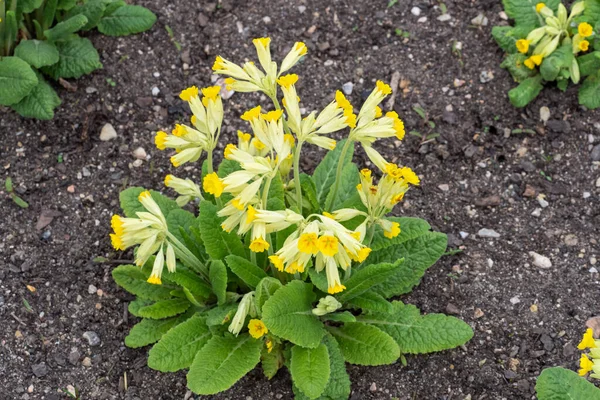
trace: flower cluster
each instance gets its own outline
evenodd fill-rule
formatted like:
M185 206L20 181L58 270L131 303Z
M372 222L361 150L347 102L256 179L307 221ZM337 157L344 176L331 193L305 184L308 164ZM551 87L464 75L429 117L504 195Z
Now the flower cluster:
M594 333L592 329L588 328L584 334L582 339L578 346L578 349L583 351L589 348L589 354L582 353L580 360L580 368L578 372L580 376L584 376L591 372L590 376L593 378L600 379L600 340L594 339Z

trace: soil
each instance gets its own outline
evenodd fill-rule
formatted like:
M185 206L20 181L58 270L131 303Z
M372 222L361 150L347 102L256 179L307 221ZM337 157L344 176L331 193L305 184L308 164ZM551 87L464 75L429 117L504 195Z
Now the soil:
M450 248L463 251L443 258L429 269L419 287L401 300L417 305L425 313L451 312L473 326L475 337L462 348L424 356L408 356L408 366L348 367L352 382L352 399L533 399L535 382L542 369L559 365L575 369L579 355L576 347L588 318L598 313L598 263L600 248L600 163L591 159L592 148L600 143L600 114L578 106L576 88L563 93L550 86L528 107L518 110L510 105L506 93L514 85L508 73L498 67L503 55L490 37L491 26L503 23L499 1L446 0L450 21L438 21L442 11L434 0L360 2L348 1L264 1L178 2L162 0L139 1L160 16L151 32L124 38L108 38L92 32L89 36L99 50L105 68L73 82L79 88L73 93L56 86L63 101L52 122L26 120L6 109L0 110L2 178L12 177L18 194L31 205L21 210L3 191L0 215L0 399L63 399L69 384L78 389L82 399L187 399L185 373L163 374L146 367L147 349L127 349L122 341L137 319L126 312L130 296L115 285L110 274L115 262L94 263L95 257L129 260L133 255L113 252L108 239L110 215L119 211L118 192L132 184L159 189L165 174L173 171L166 154L153 147L153 134L159 129L168 129L188 114L177 93L191 84L205 86L211 84L211 66L216 54L237 62L255 58L251 38L270 35L274 57L281 58L295 41L305 41L310 53L294 71L300 75L299 92L307 110L322 108L345 82L354 82L351 102L359 105L378 79L389 81L396 70L403 82L393 107L406 122L407 130L440 136L422 146L422 138L408 134L403 142L382 142L379 148L387 158L412 167L421 176L422 186L408 193L398 214L422 217L449 236ZM289 374L281 372L269 382L257 368L230 390L213 399L292 399ZM237 93L226 102L225 144L242 125L237 116L263 98ZM310 172L324 154L311 146L303 156L303 168ZM98 138L105 122L114 125L119 137L105 143ZM550 258L551 268L536 267L530 251ZM200 171L194 165L176 172L198 181ZM488 26L475 26L470 22L482 11L489 20ZM551 119L544 125L538 115L541 106L550 108ZM498 239L477 235L481 228L496 230ZM91 346L84 332L96 332L101 343ZM132 152L141 146L148 158L137 162ZM435 129L413 110L420 106ZM364 154L358 150L355 162L366 166ZM420 7L420 17L411 14L412 7ZM408 33L408 38L396 35L396 28ZM171 40L165 26L171 26L175 36Z

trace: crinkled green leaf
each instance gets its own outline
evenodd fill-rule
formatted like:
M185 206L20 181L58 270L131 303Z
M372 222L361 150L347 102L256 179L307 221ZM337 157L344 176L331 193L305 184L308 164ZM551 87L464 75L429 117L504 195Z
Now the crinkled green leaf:
M342 312L326 314L320 318L324 321L345 322L356 322L356 318L353 314L348 311L344 311Z
M391 314L377 312L373 312L357 317L359 321L373 325L390 335L398 344L402 353L415 354L429 353L453 348L463 345L472 338L473 332L470 326L460 319L442 314L433 314L421 315L418 308L412 305L406 305L399 301L392 302L394 309Z
M54 64L59 61L59 52L55 45L51 42L32 39L33 40L22 40L14 51L16 56L22 59L34 67L37 68Z
M303 393L311 399L315 399L319 397L325 389L330 376L330 361L327 347L322 342L319 346L313 349L309 348L305 348L295 345L291 349L290 372L294 385L300 389Z
M329 151L320 163L315 169L313 176L316 188L316 192L318 200L321 205L325 204L326 199L335 181L338 162L340 158L342 149L345 145L347 138L337 143L336 149ZM354 150L354 146L351 145L347 152L343 161L343 169L351 163Z
M143 32L150 29L154 24L156 20L156 15L146 8L141 6L133 5L126 5L118 8L109 15L104 15L98 24L98 30L102 33L109 36L124 36Z
M17 57L4 57L0 59L0 105L10 105L18 103L28 95L38 85L38 79L35 73L28 64L28 63Z
M266 347L261 351L261 364L264 374L269 380L273 378L278 371L284 364L284 359L283 354L281 349L281 345L274 343L270 353Z
M526 79L538 73L535 69L530 69L524 65L524 61L528 58L525 54L517 53L509 54L503 61L500 66L508 70L511 75L516 82L521 82Z
M173 327L183 322L193 315L191 313L187 313L180 316L160 320L148 319L144 319L135 325L133 327L125 338L125 344L131 348L139 348L156 342L161 339L163 335Z
M66 39L70 35L77 32L89 23L88 22L87 16L79 14L81 15L76 15L56 24L53 28L48 29L44 31L44 37L48 40L53 42ZM69 42L72 38L68 40Z
M340 302L344 303L370 290L375 286L387 281L395 275L405 259L399 258L396 262L392 263L385 262L381 263L371 264L354 272L350 278L350 279L343 281L343 285L347 288L342 292L337 297Z
M141 318L139 311L140 308L153 304L153 302L154 301L145 299L139 298L135 298L137 299L129 303L128 308L128 312L133 315Z
M536 382L535 389L539 400L600 400L600 389L593 384L587 381L587 379L570 370L559 367L554 367L543 370Z
M303 204L304 207L308 207L310 204L310 211L317 212L321 209L318 199L315 182L311 176L302 172L300 175L301 186L303 198L307 200L308 204Z
M65 18L70 18L76 15L85 15L88 21L81 29L83 31L87 31L94 28L99 22L103 15L105 11L106 5L105 1L101 0L90 0L80 5L78 5L69 10Z
M596 21L600 20L600 1L596 0L584 0L585 9L584 10L584 15L592 20Z
M64 10L68 11L69 10L75 6L77 2L77 0L58 0L57 7L58 10Z
M335 199L331 200L332 204L331 210L339 209L341 204L357 192L356 187L360 181L358 167L353 163L351 162L344 166ZM327 196L326 202L328 202L333 195L334 194L330 191Z
M180 209L173 209L166 216L166 220L169 232L175 236L181 243L186 242L181 232L181 228L185 231L189 231L190 227L196 223L196 218L193 214L186 210Z
M165 270L162 275L162 279L166 282L171 282L189 290L194 296L204 300L208 299L212 292L211 288L205 281L201 279L199 275L189 270L182 268L182 266L178 265L176 271L172 273Z
M61 41L55 43L60 55L59 61L55 64L43 68L43 72L54 79L63 78L77 78L90 73L97 69L102 67L98 53L89 39L80 37L76 35L72 35L67 40ZM80 17L85 18L84 16L77 16L76 18Z
M138 200L139 195L147 189L140 187L130 187L120 192L119 196L120 200L120 206L126 217L135 218L137 217L136 213L147 211ZM171 210L178 209L180 208L175 201L163 195L159 192L150 189L151 197L159 206L163 215L168 216Z
M235 313L237 309L238 305L237 303L230 303L222 305L213 308L207 313L206 324L209 326L218 326L228 324Z
M210 265L209 274L209 278L211 282L213 292L217 297L218 301L218 305L223 305L226 300L227 278L227 270L225 265L222 261L218 260L212 260Z
M384 236L383 230L380 225L376 225L372 241L369 246L374 252L384 248L411 240L428 232L431 228L428 222L420 218L406 217L386 217L387 220L399 223L401 231L396 237L390 239Z
M541 75L536 75L522 81L518 86L510 90L508 94L510 101L512 105L519 108L524 107L537 97L543 88Z
M314 268L310 268L308 271L311 282L316 288L325 293L329 292L328 291L328 283L325 271L317 272Z
M283 286L280 281L272 277L265 277L257 284L255 292L255 304L260 317L262 314L262 308L264 304L277 290Z
M171 299L163 300L158 301L151 305L146 306L139 309L138 312L143 318L162 319L181 314L187 310L191 305L187 299L183 298L175 298Z
M189 367L192 363L195 356L207 342L212 335L205 322L205 319L198 316L195 316L169 330L149 352L148 365L150 368L164 372L174 372Z
M359 322L345 323L342 327L327 326L327 328L336 340L345 359L351 364L364 365L380 365L391 364L399 358L400 354L400 350L397 344L391 336L374 326Z
M285 210L285 192L284 188L283 183L279 174L277 174L272 180L269 189L268 197L267 202L267 210Z
M392 262L404 257L404 262L398 266L395 273L388 278L388 280L378 285L374 290L386 298L403 294L410 292L413 287L417 285L427 269L432 265L444 254L447 244L447 235L437 232L428 232L415 238L371 253L364 263L366 265L384 262Z
M361 309L364 311L375 311L380 312L389 313L393 312L393 305L388 301L381 295L372 291L364 293L357 297L356 297L349 301L349 306L352 308L356 308Z
M30 13L35 10L41 7L43 0L18 0L17 7L19 11L19 12L26 13Z
M494 26L492 29L492 35L495 40L500 47L505 51L510 54L517 53L516 42L517 40L526 38L530 30L529 28L505 26Z
M588 76L584 81L581 86L579 90L579 103L585 106L590 109L595 109L600 107L600 70L594 74Z
M263 315L262 320L272 334L303 347L314 348L318 346L324 333L322 322L312 313L313 303L316 299L316 295L313 292L311 284L296 280L289 283L276 291L264 304L262 308Z
M562 69L567 69L571 66L573 58L572 48L572 44L567 44L560 47L547 57L543 59L542 63L540 66L540 73L545 81L555 81Z
M516 24L533 28L539 26L541 22L541 16L539 16L535 9L536 5L540 1L534 0L503 0L502 2L506 13L509 17L515 20ZM543 2L555 12L560 1L560 0L547 0Z
M254 368L260 360L261 347L264 341L255 339L247 334L243 334L237 337L230 336L226 337L213 336L196 355L187 375L188 386L194 393L204 395L216 394L229 388L236 382Z
M242 257L230 255L224 258L231 271L246 283L251 289L255 289L261 280L262 279L267 277L267 273L255 264Z
M172 288L167 287L164 285L156 285L146 282L148 275L138 267L133 265L120 265L112 271L113 278L117 284L127 291L141 298L155 301L167 299L171 297L170 292Z
M202 201L200 204L200 210L198 219L200 232L205 246L206 251L213 260L222 260L228 255L233 254L241 257L245 257L246 253L244 246L235 232L226 232L221 227L222 218L220 218L216 215L217 211L217 207L209 201Z
M54 89L46 82L40 74L38 74L38 83L29 94L18 103L11 105L11 107L22 116L32 118L43 120L51 120L54 116L54 109L60 105L61 101Z
M577 58L580 74L581 77L585 77L595 73L600 69L600 51L595 51L584 55ZM600 8L600 1L598 1L599 6Z

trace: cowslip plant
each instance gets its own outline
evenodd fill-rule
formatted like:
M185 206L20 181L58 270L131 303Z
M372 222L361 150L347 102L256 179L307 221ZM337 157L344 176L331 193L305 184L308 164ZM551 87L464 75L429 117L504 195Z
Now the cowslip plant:
M600 389L588 381L585 377L591 372L590 377L596 379L600 379L600 340L595 340L593 329L587 329L581 341L578 346L578 349L584 351L589 350L589 353L582 353L580 360L580 368L577 374L573 371L560 367L556 367L545 369L537 380L536 387L537 396L539 400L552 400L573 399L600 400Z
M579 91L579 103L590 109L600 108L600 36L600 2L596 0L587 0L574 2L569 13L566 7L557 0L549 0L544 3L527 0L503 0L506 14L515 21L515 26L497 26L493 28L492 34L498 44L507 54L500 67L507 69L519 85L509 91L509 98L514 107L524 107L537 97L543 88L545 82L555 82L560 90L565 91L570 81L577 85L583 79Z
M395 112L383 113L378 104L393 90L380 80L356 115L350 102L339 90L324 110L301 116L296 85L299 76L286 73L306 54L306 46L298 41L278 66L271 58L269 37L253 40L262 70L251 61L241 66L217 56L213 71L227 76L226 85L237 92L262 92L274 102L269 112L258 106L241 115L253 133L238 131L237 142L225 145L223 160L215 171L212 157L220 137L224 111L219 87L187 88L179 95L192 109L190 124L177 124L170 134L160 131L154 137L158 149L175 149L170 161L176 167L200 160L206 154L202 167L202 184L167 174L164 184L179 194L176 200L142 188L128 188L120 194L124 217L113 215L111 240L116 250L137 246L134 265L121 265L112 272L115 282L138 298L129 304L129 312L142 318L125 339L126 345L136 348L152 344L147 365L164 372L189 368L186 381L193 392L206 395L224 391L260 363L269 380L284 366L290 371L297 399L347 399L351 390L345 363L376 366L405 360L404 355L434 352L461 346L474 335L469 325L458 319L441 314L422 315L416 307L390 298L411 292L427 269L446 251L447 236L433 231L426 221L416 218L387 216L412 186L419 185L419 178L410 168L390 163L372 146L380 139L404 137L404 125ZM300 172L301 148L311 144L330 150L311 175ZM352 162L355 144L359 143L378 170L360 169ZM344 141L337 143L329 135L350 128ZM181 207L199 199L198 216Z
M89 39L81 37L76 32L86 32L96 27L101 33L112 36L122 36L142 32L151 28L157 17L149 10L140 6L128 5L122 0L0 0L0 105L9 106L22 116L46 120L54 118L54 109L62 102L52 87L43 77L47 76L55 80L63 78L78 78L102 67L98 53Z

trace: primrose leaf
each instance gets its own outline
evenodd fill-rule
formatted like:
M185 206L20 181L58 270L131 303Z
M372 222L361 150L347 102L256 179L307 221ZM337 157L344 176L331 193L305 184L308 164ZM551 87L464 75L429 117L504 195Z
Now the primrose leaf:
M33 40L22 40L14 50L15 56L21 58L35 68L39 68L55 64L59 59L59 52L55 45L51 42L32 39Z
M579 57L577 59L579 66L580 76L585 77L591 75L600 69L600 51L596 51L589 53ZM600 8L600 2L598 2L599 6Z
M398 236L390 239L384 236L384 232L380 225L376 225L372 241L369 247L374 251L374 252L390 246L403 243L416 238L430 231L431 227L428 222L420 218L406 217L385 217L390 221L398 223L401 230ZM393 262L391 259L389 262Z
M358 167L353 163L351 162L344 166L335 199L332 200L332 210L338 209L342 203L353 195L357 191L356 187L360 180ZM333 193L329 192L327 195L326 202L328 202Z
M404 261L402 258L393 263L386 263L388 262L367 265L366 267L359 269L347 280L342 283L347 287L341 294L337 296L338 300L343 303L348 301L372 289L373 287L386 281L396 274L399 267Z
M223 305L226 300L227 278L227 270L225 265L222 261L218 260L212 260L210 265L209 274L209 278L211 282L213 292L214 292L217 297L218 301L218 305Z
M558 48L551 54L548 57L544 58L540 67L540 73L545 81L553 81L557 79L562 69L568 69L571 64L573 59L572 48L571 43Z
M80 29L83 31L87 31L94 28L99 22L103 15L105 11L106 6L106 2L102 0L88 0L86 3L76 6L70 9L65 18L70 18L77 15L83 15L87 18L88 22Z
M335 181L338 163L341 156L342 149L345 144L347 139L338 142L336 148L333 150L328 152L321 162L316 168L312 177L315 183L317 197L320 204L325 204L329 192ZM343 161L343 169L349 166L352 160L354 150L354 146L351 145L347 152Z
M558 367L544 369L537 380L535 388L539 400L560 400L575 399L600 400L600 390L593 384L589 382L585 378L570 370Z
M325 389L330 376L330 361L327 347L322 343L314 349L300 347L296 345L291 348L290 372L295 386L311 399L315 399L319 397Z
M579 90L579 102L583 105L590 109L595 109L600 107L600 70L594 74L587 77L582 84Z
M508 94L511 103L514 106L519 108L524 107L532 101L540 93L543 88L541 75L536 75L526 79L520 83L517 87L510 90Z
M255 304L258 311L259 315L262 315L262 308L264 304L277 290L283 286L279 280L275 278L271 277L262 278L256 287L255 294Z
M79 14L81 15L76 15L56 24L53 28L44 31L44 35L46 39L52 42L59 41L65 39L70 35L82 29L88 22L87 16Z
M98 30L102 33L109 36L124 36L143 32L150 29L154 24L156 20L156 15L145 7L133 5L125 5L118 8L109 15L104 15L98 24Z
M200 204L200 210L198 220L200 233L205 246L206 251L213 260L223 260L228 255L236 255L241 257L245 257L246 251L241 241L235 232L227 232L222 229L221 225L222 219L217 216L217 207L209 201L202 201Z
M42 71L56 80L60 78L77 78L90 73L97 69L102 67L99 58L99 54L89 39L80 37L76 35L72 35L68 39L59 41L55 43L60 55L59 61L51 66L44 67ZM85 16L80 15L70 19L81 17L85 19Z
M12 105L18 103L26 97L35 88L38 83L38 79L35 73L27 63L18 57L4 57L0 59L0 105Z
M231 271L246 283L251 289L255 289L261 280L262 279L268 276L266 272L253 263L242 257L230 255L224 258Z
M513 54L509 54L503 61L500 66L508 70L511 75L516 82L521 82L526 79L530 77L535 75L538 71L530 69L523 64L528 57L526 55L519 53L515 53Z
M397 344L391 336L374 326L359 322L346 323L341 327L328 326L327 328L337 341L344 357L350 364L378 366L379 365L391 364L399 358L400 354L400 350Z
M172 288L169 288L164 285L156 285L147 283L148 275L138 267L133 265L120 265L112 271L112 276L117 284L127 291L143 299L153 300L157 301L171 298L170 292Z
M133 327L125 338L125 345L131 348L136 348L143 347L156 342L162 338L164 334L168 332L173 327L183 322L189 318L192 315L187 313L180 316L160 320L148 319L144 319Z
M511 18L514 19L517 25L525 26L531 29L539 26L541 22L541 18L535 10L536 4L540 1L534 0L502 0L506 14ZM560 1L561 0L547 0L543 3L555 12Z
M42 120L51 120L54 116L54 109L60 105L61 101L55 91L43 78L40 73L38 76L38 83L29 94L16 104L10 106L23 117L36 118Z
M141 317L153 319L162 319L181 314L187 310L191 305L187 299L181 298L175 298L171 299L158 301L151 305L140 308L138 311Z

